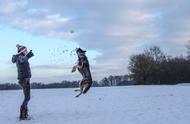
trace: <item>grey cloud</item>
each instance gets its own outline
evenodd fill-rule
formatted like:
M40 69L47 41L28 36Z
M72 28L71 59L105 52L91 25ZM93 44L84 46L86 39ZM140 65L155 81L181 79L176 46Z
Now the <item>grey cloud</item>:
M29 31L33 33L51 36L61 36L65 37L69 35L70 31L70 29L67 29L65 25L69 25L69 24L70 19L58 13L49 12L49 10L45 8L36 8L34 7L28 8L28 4L26 0L9 0L11 1L6 0L5 2L0 2L0 7L2 8L0 11L0 15L1 19L0 20L1 21L12 26L20 29L23 30Z

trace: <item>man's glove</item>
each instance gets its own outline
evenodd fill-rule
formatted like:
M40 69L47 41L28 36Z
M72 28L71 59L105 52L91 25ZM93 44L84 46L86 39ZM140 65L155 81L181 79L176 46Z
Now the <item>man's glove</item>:
M16 63L16 58L17 60L18 55L13 55L12 58L12 62L13 64Z
M31 49L30 52L26 55L29 59L30 58L35 55L33 53Z

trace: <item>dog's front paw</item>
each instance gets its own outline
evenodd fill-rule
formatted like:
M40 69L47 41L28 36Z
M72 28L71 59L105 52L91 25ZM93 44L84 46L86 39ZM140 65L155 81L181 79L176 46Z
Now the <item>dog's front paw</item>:
M75 72L76 70L76 66L73 66L72 71L70 72Z

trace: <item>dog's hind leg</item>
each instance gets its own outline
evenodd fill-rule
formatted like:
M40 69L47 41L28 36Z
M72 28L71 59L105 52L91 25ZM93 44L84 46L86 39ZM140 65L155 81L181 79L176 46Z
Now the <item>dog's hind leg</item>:
M74 97L78 97L83 94L83 86L81 86L79 91L81 92L76 96Z
M91 86L92 85L88 83L86 84L85 85L83 90L83 94L87 93Z
M78 88L73 91L78 92L82 90L81 86L82 88L83 79L79 84L79 88Z
M81 92L76 96L74 97L78 97L83 94L82 93L82 92Z
M84 86L82 85L80 85L80 91L79 89L80 93L76 96L74 97L79 97L83 92L83 90Z

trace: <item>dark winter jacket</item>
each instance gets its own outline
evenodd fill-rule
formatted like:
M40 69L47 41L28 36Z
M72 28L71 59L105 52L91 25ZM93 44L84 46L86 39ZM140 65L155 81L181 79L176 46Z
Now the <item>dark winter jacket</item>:
M16 63L18 75L18 79L31 78L31 74L30 65L28 61L28 59L32 57L32 56L17 55L13 55L12 60L13 63Z

